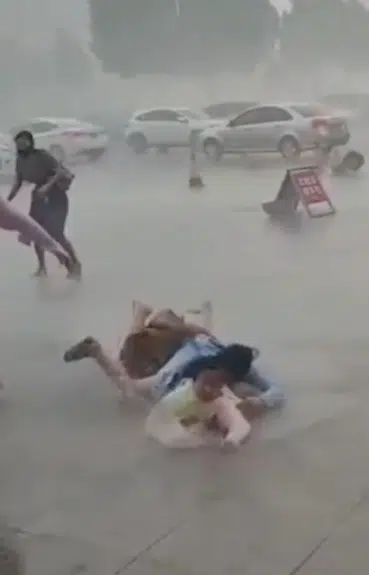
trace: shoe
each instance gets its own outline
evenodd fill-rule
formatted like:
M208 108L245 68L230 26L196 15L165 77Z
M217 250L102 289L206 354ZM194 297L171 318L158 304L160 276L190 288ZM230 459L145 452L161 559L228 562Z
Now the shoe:
M64 354L64 361L68 363L70 362L79 361L86 358L93 357L95 348L98 344L96 340L90 336L85 338L67 350Z
M33 273L31 277L38 278L47 277L47 272L46 268L41 268L43 267L39 268Z
M80 262L74 262L69 265L68 269L67 278L69 279L80 280L82 276L82 266Z

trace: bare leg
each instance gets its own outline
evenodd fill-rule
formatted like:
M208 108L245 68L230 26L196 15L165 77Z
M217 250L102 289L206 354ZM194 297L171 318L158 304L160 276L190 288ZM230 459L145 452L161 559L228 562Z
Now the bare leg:
M107 352L99 342L91 337L87 337L67 350L64 355L64 361L68 363L79 361L86 358L90 358L95 361L106 376L113 382L117 389L129 396L133 396L137 394L145 395L150 394L153 387L157 382L156 376L136 380L129 377L121 363L113 356Z
M145 326L146 321L148 317L152 314L152 308L145 304L135 300L132 303L132 323L128 333L128 335L135 333L142 330ZM119 337L118 341L118 345L117 360L121 349L127 337L127 334L126 334Z
M43 249L37 244L35 244L34 247L38 262L38 267L34 275L36 277L42 277L47 275L47 272L45 260L45 253Z
M153 313L153 309L149 306L139 301L134 300L132 303L132 322L130 330L130 333L134 333L144 328L147 320L152 313Z
M68 271L67 277L71 279L80 279L82 274L82 267L81 263L73 246L69 239L65 237L64 233L61 233L60 236L55 236L58 242L62 247L70 259L71 263L70 269Z

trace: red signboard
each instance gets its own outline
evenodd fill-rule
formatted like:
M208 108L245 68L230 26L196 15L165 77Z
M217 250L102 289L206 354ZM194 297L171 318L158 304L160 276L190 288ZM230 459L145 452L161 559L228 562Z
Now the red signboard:
M303 168L293 169L289 171L292 182L297 193L300 197L302 204L304 205L310 216L321 216L335 213L335 209L325 188L320 178L316 168L306 167L308 168ZM322 204L329 208L322 211L312 210L311 206L323 205Z
M264 202L262 206L264 210L268 215L272 216L290 215L295 213L300 202L306 210L310 217L316 217L334 214L336 211L332 203L328 193L321 180L317 168L315 167L307 167L291 169L287 170L275 200L271 202Z

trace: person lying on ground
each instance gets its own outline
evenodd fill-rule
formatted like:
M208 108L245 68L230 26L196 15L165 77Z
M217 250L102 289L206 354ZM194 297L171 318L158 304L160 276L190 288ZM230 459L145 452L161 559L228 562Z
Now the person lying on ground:
M57 242L35 221L30 217L18 210L8 202L0 197L0 229L8 231L17 231L25 241L39 245L42 249L51 253L55 256L60 264L64 266L69 273L73 267L73 263Z
M141 388L133 391L150 397L156 404L152 409L147 419L145 428L147 434L167 447L186 448L220 444L226 446L239 447L250 434L250 425L239 405L243 402L226 388L224 374L220 369L216 370L216 362L211 369L200 369L194 380L190 378L178 380L175 385L169 387L167 393ZM116 361L103 350L98 342L85 340L65 354L65 361L74 361L82 357L93 357L121 391L138 381L147 385L155 380L161 385L162 376L160 372L140 380L130 379L124 368L122 363ZM253 355L252 349L241 345L242 361L251 363ZM169 362L175 370L175 364L182 361L174 355ZM168 375L172 372L166 365ZM92 350L95 345L96 353ZM167 374L163 379L168 380Z
M215 370L205 370L198 375L196 380L184 379L174 390L170 392L154 405L146 420L145 429L146 434L166 447L173 448L189 448L209 446L217 446L238 448L246 441L250 434L251 427L249 422L240 408L241 399L232 393L230 389L225 386L222 376Z
M71 362L87 358L93 359L120 391L129 395L144 394L156 402L175 389L183 379L195 379L201 372L209 369L218 371L224 378L225 384L235 390L242 399L243 413L249 418L259 416L270 410L281 408L286 400L281 386L266 376L254 362L258 354L254 349L251 364L248 363L248 347L237 344L226 346L222 344L205 328L192 324L187 324L169 309L154 315L148 306L137 304L134 311L133 323L130 333L122 345L117 356L109 353L97 340L91 337L85 338L67 350L64 355L64 361ZM142 328L145 322L151 325Z

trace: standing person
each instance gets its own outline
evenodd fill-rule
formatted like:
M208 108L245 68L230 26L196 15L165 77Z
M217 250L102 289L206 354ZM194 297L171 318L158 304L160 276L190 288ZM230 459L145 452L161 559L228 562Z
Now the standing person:
M77 279L81 278L81 263L71 242L65 237L64 230L68 214L69 204L67 193L74 178L73 174L53 157L48 151L36 148L33 136L31 132L25 130L18 133L14 139L17 152L15 181L8 196L8 201L12 201L25 181L34 184L31 194L31 202L29 214L51 237L59 243L68 255L72 263L67 277ZM34 246L38 262L38 267L35 276L47 276L44 248L36 242Z

